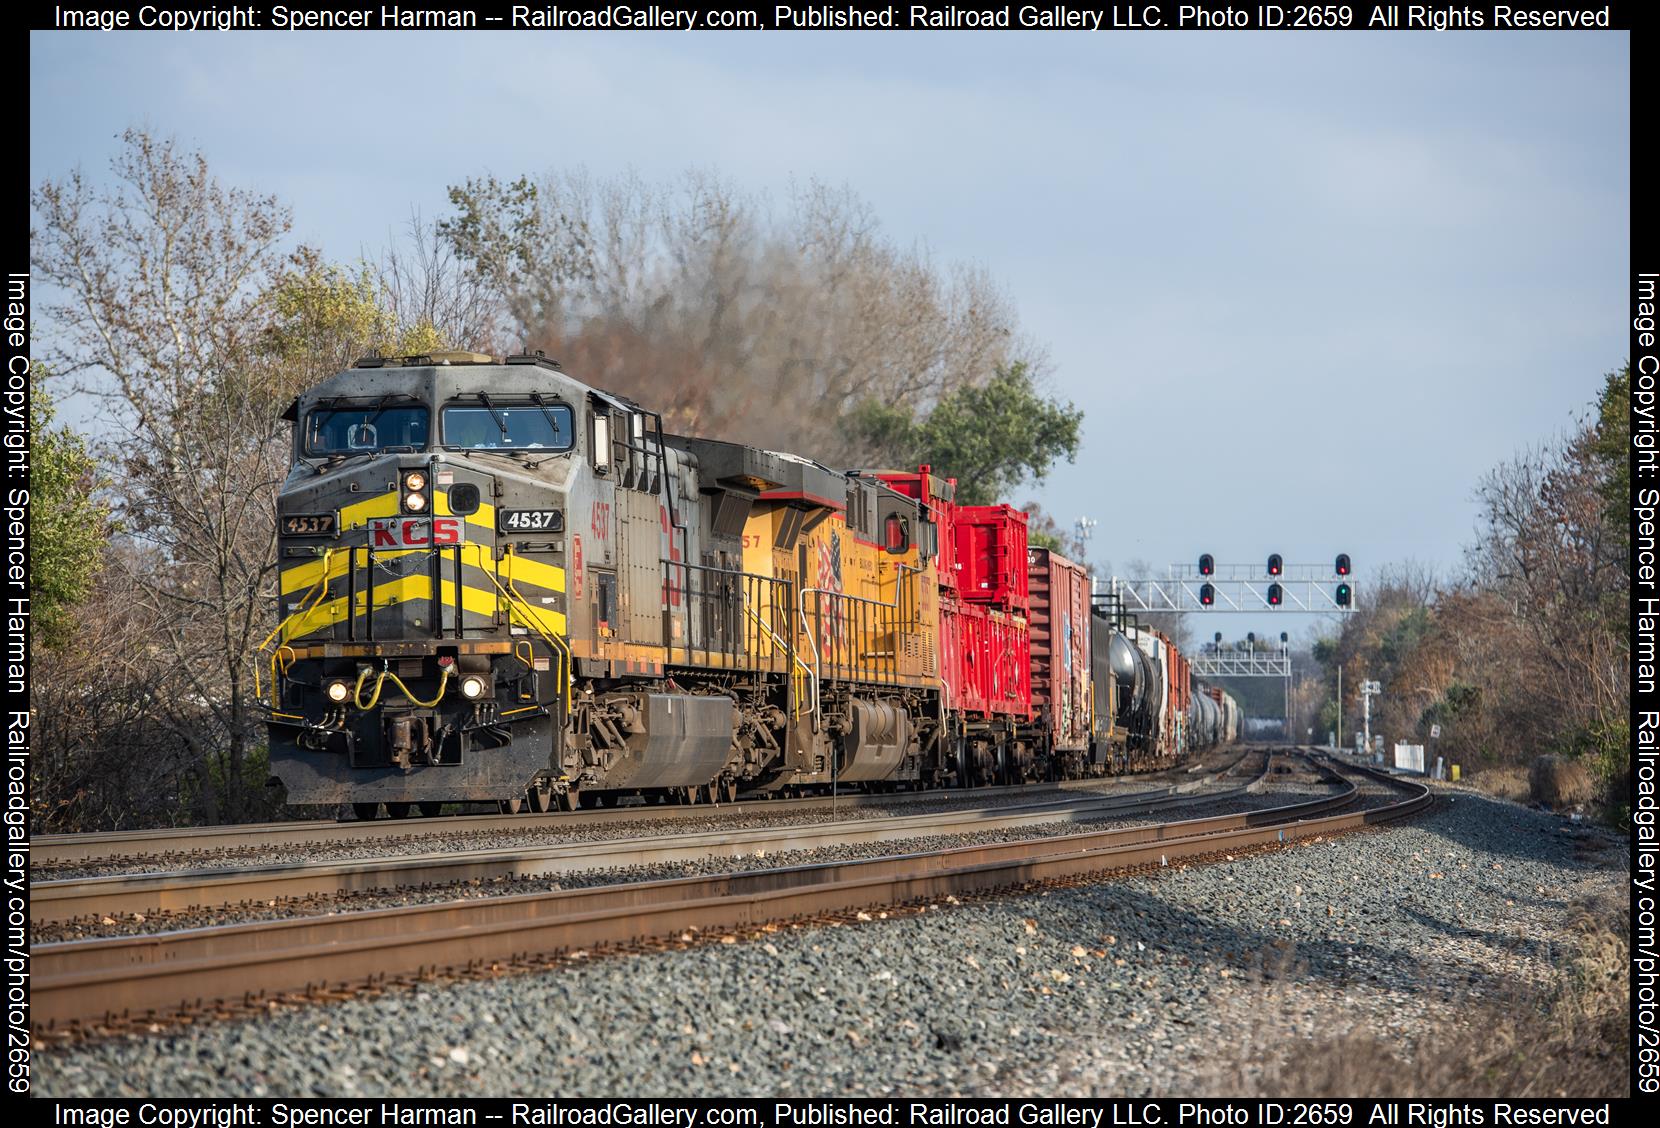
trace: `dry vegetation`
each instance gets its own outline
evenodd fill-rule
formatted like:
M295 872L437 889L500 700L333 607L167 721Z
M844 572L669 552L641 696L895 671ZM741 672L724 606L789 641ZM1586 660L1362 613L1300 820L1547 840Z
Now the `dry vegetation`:
M1275 1032L1295 1025L1281 987L1264 985L1266 999L1258 1032L1241 1044L1261 1046L1262 1051L1224 1064L1204 1080L1203 1091L1218 1095L1250 1094L1273 1097L1611 1097L1629 1094L1629 906L1609 897L1575 905L1562 948L1548 958L1553 970L1542 984L1516 974L1497 989L1472 984L1404 1045L1388 1043L1365 1029L1334 1038L1286 1040Z
M1360 684L1369 679L1381 682L1384 693L1372 702L1372 731L1391 741L1430 744L1431 725L1440 725L1441 739L1428 753L1458 764L1480 786L1512 786L1511 770L1533 771L1534 798L1558 808L1594 801L1606 819L1620 821L1630 796L1630 578L1626 523L1629 512L1628 424L1629 368L1609 375L1593 412L1568 436L1525 452L1490 472L1477 487L1480 525L1462 575L1447 578L1413 564L1384 570L1362 587L1361 610L1344 620L1340 634L1316 644L1315 655L1325 666L1322 729L1336 728L1336 668L1343 668L1343 729L1358 731ZM1547 754L1557 757L1534 772L1534 761Z

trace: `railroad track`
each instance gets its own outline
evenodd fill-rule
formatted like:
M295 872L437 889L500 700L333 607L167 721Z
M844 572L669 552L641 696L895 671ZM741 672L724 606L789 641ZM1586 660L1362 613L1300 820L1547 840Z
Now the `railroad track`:
M31 843L33 863L38 867L85 861L102 861L240 848L376 840L452 832L485 832L561 825L588 826L637 821L674 821L720 814L775 813L847 808L856 809L933 800L982 799L1052 790L1069 791L1107 782L1108 777L1048 784L827 796L792 799L754 798L726 804L678 806L633 805L597 810L505 815L474 814L398 820L343 821L319 820L38 836ZM1169 769L1139 778L1152 779L1164 776L1185 780L1176 789L1197 786L1190 778L1205 770L1217 775L1238 764L1252 749L1219 768L1206 769L1202 764Z
M1269 774L1270 757L1264 757L1260 771L1242 786L1218 791L1200 790L1244 761L1185 785L1124 795L1094 796L1089 793L1019 805L746 830L716 830L608 840L581 840L542 846L519 846L325 862L304 862L41 881L31 884L30 915L32 925L62 922L88 916L145 915L273 900L526 877L716 857L730 857L899 840L918 837L1013 829L1042 823L1080 822L1237 798L1259 790Z
M1353 766L1320 766L1319 770L1346 784L1337 794L1251 813L872 859L227 926L149 935L40 945L33 952L33 1027L43 1041L173 1017L259 1009L285 997L328 995L440 968L477 969L510 964L534 954L634 944L658 938L751 929L770 923L963 896L1314 839L1388 822L1428 807L1429 787ZM1337 814L1359 798L1354 776L1369 777L1405 795L1383 806Z

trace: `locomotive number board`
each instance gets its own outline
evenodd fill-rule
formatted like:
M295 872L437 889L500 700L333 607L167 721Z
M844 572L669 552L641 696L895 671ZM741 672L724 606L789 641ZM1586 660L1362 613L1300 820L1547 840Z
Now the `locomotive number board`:
M336 532L335 514L291 514L282 516L280 520L280 533L285 536L332 536Z
M563 512L557 509L505 509L498 512L498 527L500 532L558 532L563 530Z

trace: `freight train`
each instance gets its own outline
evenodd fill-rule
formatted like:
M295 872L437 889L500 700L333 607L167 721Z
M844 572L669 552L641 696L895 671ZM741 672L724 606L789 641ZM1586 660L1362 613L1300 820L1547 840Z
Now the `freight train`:
M795 454L665 432L656 412L578 381L546 357L445 353L398 359L370 358L306 391L290 406L294 464L278 495L279 624L255 657L267 680L270 763L291 804L351 804L358 816L432 814L445 802L496 802L509 811L608 805L629 794L676 802L729 801L738 795L1006 784L1146 768L1238 736L1237 707L1220 691L1198 692L1171 640L1092 597L1086 570L1056 553L1028 546L1026 514L1007 505L957 505L953 480L933 470L836 470Z

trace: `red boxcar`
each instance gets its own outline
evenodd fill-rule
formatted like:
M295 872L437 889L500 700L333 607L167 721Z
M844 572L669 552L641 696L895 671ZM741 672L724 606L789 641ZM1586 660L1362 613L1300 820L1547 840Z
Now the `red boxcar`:
M956 552L957 585L962 600L1024 613L1028 605L1027 545L1027 515L1005 504L988 506L953 506L953 540Z
M1027 515L1011 506L958 506L953 502L954 482L937 478L926 465L914 473L883 472L878 476L897 492L925 500L937 528L940 551L935 560L940 587L940 667L948 711L959 712L967 723L1028 721L1032 716L1030 637L1026 617L1029 596L1026 569Z
M1054 751L1084 751L1089 745L1091 688L1090 660L1090 584L1087 569L1045 548L1028 549L1029 622L1031 647L1031 701Z

